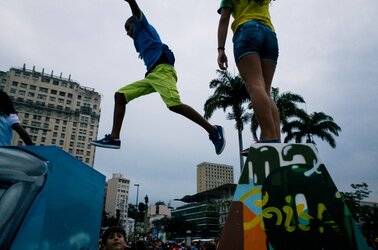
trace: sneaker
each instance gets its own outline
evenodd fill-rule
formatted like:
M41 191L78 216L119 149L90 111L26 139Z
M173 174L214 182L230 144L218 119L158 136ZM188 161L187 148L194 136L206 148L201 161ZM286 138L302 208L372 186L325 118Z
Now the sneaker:
M209 134L209 139L211 140L215 147L216 154L221 154L224 148L226 143L225 141L223 128L220 126L216 125L216 130L210 133Z
M93 140L89 143L95 146L107 148L118 149L120 149L121 141L118 139L112 139L110 135L111 134L106 134L104 138L99 140Z

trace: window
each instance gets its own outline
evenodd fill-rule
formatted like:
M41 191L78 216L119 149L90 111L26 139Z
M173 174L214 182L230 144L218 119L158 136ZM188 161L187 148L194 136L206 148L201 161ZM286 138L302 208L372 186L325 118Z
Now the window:
M57 80L53 80L53 85L59 85L59 81Z
M50 79L45 77L44 77L40 80L45 83L49 83L50 81Z
M43 87L39 87L39 91L45 93L49 92L48 91L48 89Z
M19 87L26 89L27 88L27 84L25 83L21 83L21 86Z
M25 96L25 92L26 93L24 90L19 90L19 96Z
M57 90L50 90L50 93L56 95L57 94Z
M65 96L67 94L65 92L61 91L59 91L59 95L61 96Z
M42 94L38 94L37 97L39 99L46 100L47 98L47 96Z
M33 85L29 85L29 89L32 90L36 90L37 88L37 87Z
M28 92L28 97L34 97L35 95L36 94L32 92Z
M18 82L14 81L12 82L12 86L17 87L18 86Z
M31 126L38 127L40 127L41 123L39 122L32 121L31 124Z

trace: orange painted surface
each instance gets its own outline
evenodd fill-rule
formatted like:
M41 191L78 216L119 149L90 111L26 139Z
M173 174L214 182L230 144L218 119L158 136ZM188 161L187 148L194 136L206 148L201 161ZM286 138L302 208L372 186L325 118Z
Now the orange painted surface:
M244 230L244 250L268 250L267 243L267 238L265 232L262 228L261 226L262 220L259 224L251 229ZM243 204L243 222L246 223L250 222L254 219L260 215L255 215L248 207Z

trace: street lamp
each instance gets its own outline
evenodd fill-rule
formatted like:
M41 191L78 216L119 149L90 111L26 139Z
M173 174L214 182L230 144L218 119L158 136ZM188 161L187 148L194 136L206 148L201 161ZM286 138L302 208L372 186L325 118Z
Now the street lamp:
M136 209L138 209L138 200L139 188L140 184L135 184L133 185L137 187L136 203Z

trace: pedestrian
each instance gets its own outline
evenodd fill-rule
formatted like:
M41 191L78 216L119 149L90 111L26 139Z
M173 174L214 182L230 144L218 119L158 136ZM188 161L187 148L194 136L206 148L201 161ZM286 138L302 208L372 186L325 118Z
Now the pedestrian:
M128 248L129 248L126 241L126 235L125 231L121 228L116 226L112 226L105 230L101 238L102 249L105 250L124 250Z
M125 26L126 33L134 40L134 45L141 59L143 59L147 69L144 79L130 84L118 90L115 94L115 102L112 131L102 139L92 141L91 143L96 146L108 148L120 148L121 144L120 137L120 133L127 104L134 99L157 91L166 105L171 111L182 115L199 125L209 133L209 137L215 147L216 153L219 154L223 151L225 145L224 132L222 127L218 125L212 125L190 106L181 102L178 90L176 85L177 81L177 76L174 66L175 58L173 53L166 44L162 43L159 35L155 29L148 21L145 15L141 10L135 0L125 0L129 5L133 15L126 21Z
M233 38L233 49L236 64L240 74L246 84L246 88L249 94L253 109L255 113L262 132L262 142L280 142L280 120L277 107L270 94L271 86L276 67L278 56L278 44L276 34L270 17L269 8L271 0L221 0L221 4L218 10L220 17L218 28L218 56L217 60L219 68L223 70L227 69L228 65L228 60L225 51L225 45L231 14L234 18L231 28L234 33Z
M28 133L21 124L18 116L11 99L6 92L0 90L0 146L10 146L11 144L13 134L13 130L15 130L26 145L34 145Z

